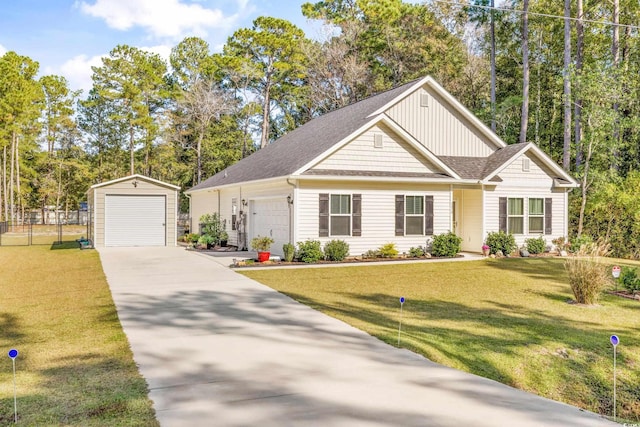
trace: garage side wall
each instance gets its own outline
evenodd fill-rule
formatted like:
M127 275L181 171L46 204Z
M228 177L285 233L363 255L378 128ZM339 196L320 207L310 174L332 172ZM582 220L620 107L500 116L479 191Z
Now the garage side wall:
M111 185L96 188L88 193L92 200L90 203L94 203L94 246L105 246L105 199L106 195L138 195L165 196L166 200L166 246L176 246L177 212L177 190L170 188L161 186L157 184L139 179L131 179L111 184ZM134 187L134 180L136 184Z

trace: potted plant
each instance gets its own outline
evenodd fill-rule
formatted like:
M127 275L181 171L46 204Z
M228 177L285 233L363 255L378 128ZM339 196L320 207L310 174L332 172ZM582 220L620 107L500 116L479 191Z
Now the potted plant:
M258 254L258 261L263 262L268 261L270 257L270 247L274 242L273 238L266 236L258 236L253 238L251 242L251 246Z
M225 247L227 246L228 239L229 237L227 232L223 230L223 231L220 232L219 238L220 242L220 246Z
M490 255L490 246L483 244L482 247L482 252L485 257Z
M198 240L198 244L202 247L206 247L206 249L210 249L213 244L215 243L215 239L211 235L207 234L203 234Z

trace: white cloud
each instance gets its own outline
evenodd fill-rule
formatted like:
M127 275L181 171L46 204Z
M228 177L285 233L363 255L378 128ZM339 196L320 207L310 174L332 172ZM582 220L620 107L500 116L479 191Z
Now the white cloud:
M102 66L102 57L108 56L108 54L104 55L98 55L91 57L84 55L80 55L76 56L62 64L60 68L60 74L66 77L69 83L70 88L74 90L81 89L83 90L83 96L87 95L93 84L91 77L93 73L91 67L94 66Z
M145 51L157 54L164 60L169 64L169 60L171 52L172 46L168 45L156 45L158 46L143 47L139 47L139 49Z
M143 28L155 37L178 39L187 34L195 34L201 36L207 36L207 29L214 28L227 27L233 18L225 17L222 11L217 9L208 9L198 4L186 4L179 0L95 0L94 5L83 1L78 4L82 12L91 16L104 19L109 27L124 31L138 26Z
M4 55L7 51L7 50L4 46L0 45L0 56Z

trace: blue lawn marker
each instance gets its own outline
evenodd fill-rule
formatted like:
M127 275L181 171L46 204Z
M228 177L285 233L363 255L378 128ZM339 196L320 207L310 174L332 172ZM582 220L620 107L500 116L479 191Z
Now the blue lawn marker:
M18 354L18 350L14 349L11 349L8 353L9 358L11 358L13 363L13 374L14 396L14 422L17 423L17 404L16 383L16 376L15 359L17 358Z
M614 357L613 362L613 394L614 392L613 399L613 415L614 423L616 420L616 352L617 346L620 341L617 335L611 335L610 341L613 346L613 353Z
M402 320L402 313L403 305L405 301L405 297L400 297L400 318L399 322L398 341L398 348L400 345L400 339Z

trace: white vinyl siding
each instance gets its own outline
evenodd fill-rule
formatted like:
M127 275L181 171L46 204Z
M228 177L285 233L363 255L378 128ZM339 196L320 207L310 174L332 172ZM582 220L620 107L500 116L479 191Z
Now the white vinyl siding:
M549 245L554 237L566 236L568 217L566 199L566 189L553 189L553 173L545 168L535 156L525 154L516 159L498 174L502 181L494 186L485 186L485 237L487 232L494 232L499 230L499 197L514 198L522 198L524 202L524 211L526 215L523 234L515 235L517 245L521 246L527 238L543 236ZM552 235L544 235L544 228L543 233L529 230L530 225L528 220L529 206L529 199L552 199ZM524 159L529 159L529 172L523 172L522 168Z
M432 173L441 170L426 160L423 155L393 132L388 126L382 125L373 127L346 145L312 168L316 170L337 170L360 171ZM382 148L375 148L375 136L382 137Z
M443 99L430 90L428 91L423 88L410 95L387 111L388 115L436 155L484 157L494 152L498 148L491 142L485 141L485 137L467 120ZM424 94L428 97L428 107L421 107L421 101Z
M355 188L347 184L328 183L325 185L313 183L307 184L301 183L297 193L296 211L298 228L296 232L295 242L305 241L307 239L320 240L322 245L335 238L345 240L350 246L350 252L352 256L360 255L369 250L378 248L385 243L394 242L400 253L407 252L412 247L425 245L430 236L419 235L395 236L395 195L400 194L409 194L417 196L434 196L434 235L447 232L450 228L450 186L429 186L407 185L403 186L388 184L365 184L359 185ZM318 198L320 193L339 194L362 194L361 211L362 232L360 237L340 236L318 238L319 216L319 209Z
M164 246L166 242L166 196L110 195L106 195L105 200L105 246Z

